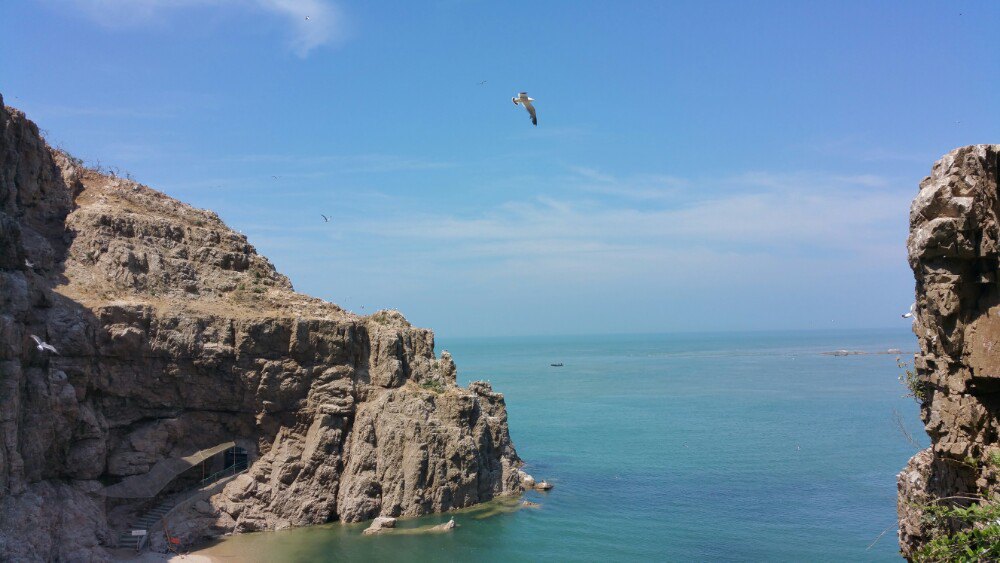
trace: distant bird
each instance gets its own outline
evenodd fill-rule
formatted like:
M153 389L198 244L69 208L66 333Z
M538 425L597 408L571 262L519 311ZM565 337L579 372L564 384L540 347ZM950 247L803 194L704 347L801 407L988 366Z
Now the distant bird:
M512 102L516 105L521 104L528 112L533 125L537 126L536 110L531 103L535 99L528 97L527 92L520 92L517 97L512 97Z
M796 445L796 450L798 451L802 450L801 449L799 445Z
M305 20L307 21L310 20L310 16L305 16Z
M25 263L25 265L27 268L32 269L34 268L34 264L28 260L26 258Z
M916 308L916 306L915 302L914 302L909 309L910 310L906 313L902 314L902 318L909 318L914 317Z
M279 179L278 178L278 176L274 175L272 175L272 178L275 180Z
M324 220L324 222L329 222L329 218L326 216L322 214L321 213L321 216Z
M479 81L479 85L485 85L487 82L487 80L484 80L480 82Z
M38 350L43 352L48 350L58 355L59 354L55 347L43 341L37 336L32 334L31 337L36 343Z

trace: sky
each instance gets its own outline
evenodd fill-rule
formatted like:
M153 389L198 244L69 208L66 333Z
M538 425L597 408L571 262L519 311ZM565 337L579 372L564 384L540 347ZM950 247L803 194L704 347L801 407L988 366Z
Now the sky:
M51 143L91 163L114 167L193 206L214 210L304 291L359 313L397 307L413 324L454 336L903 327L915 285L905 257L909 204L935 160L960 145L1000 142L1000 2L841 2L568 2L245 0L27 0L5 4L0 47L0 94L38 123ZM536 99L538 126L510 98L522 89Z

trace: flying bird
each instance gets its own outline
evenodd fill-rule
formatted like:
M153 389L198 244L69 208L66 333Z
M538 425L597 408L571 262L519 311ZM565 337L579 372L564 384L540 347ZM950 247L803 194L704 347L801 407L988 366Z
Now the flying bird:
M479 85L485 85L487 82L487 80L484 80L480 82L479 81Z
M914 302L909 309L910 310L906 313L901 315L903 319L904 318L910 318L914 316L916 308L916 306L915 302Z
M275 180L279 179L278 178L278 176L274 175L272 175L272 178Z
M36 343L38 350L43 352L47 350L52 352L58 355L59 354L55 347L43 341L37 336L32 334L31 337Z
M321 216L324 220L324 222L329 222L329 218L323 214L321 214Z
M26 258L25 263L25 265L27 268L32 269L34 268L34 264L28 260Z
M512 98L512 102L516 105L521 104L528 112L533 125L537 126L536 110L531 103L535 99L528 97L527 92L520 92L517 96Z
M310 16L305 16L305 20L307 21L310 20Z

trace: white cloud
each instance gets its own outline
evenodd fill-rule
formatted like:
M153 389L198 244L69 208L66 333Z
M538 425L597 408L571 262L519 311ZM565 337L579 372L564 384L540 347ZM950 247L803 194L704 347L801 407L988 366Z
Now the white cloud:
M53 4L69 6L101 25L113 28L141 26L156 23L171 12L194 7L212 7L222 9L251 9L283 19L290 25L292 31L289 46L298 56L304 57L316 48L344 38L346 34L342 12L327 0L50 0Z
M344 37L345 33L342 15L338 9L330 3L319 0L256 0L256 3L266 10L284 17L292 24L295 32L292 42L292 49L301 57L307 56L309 52L318 47Z
M623 179L592 170L578 174L582 181L613 188L604 192L583 191L557 196L540 196L516 200L476 212L452 210L419 211L406 206L380 205L379 211L338 218L338 228L345 239L373 241L383 259L427 261L456 275L505 277L513 273L538 279L560 278L570 273L605 279L699 271L711 276L736 266L765 265L787 268L817 261L820 268L837 270L836 263L851 270L897 261L906 235L908 202L913 190L895 189L886 178L866 176L847 177L823 174L777 174L758 172L733 177L699 181L646 175ZM285 234L300 240L315 235L304 231ZM686 197L675 197L679 185L685 185ZM632 191L634 198L617 196Z

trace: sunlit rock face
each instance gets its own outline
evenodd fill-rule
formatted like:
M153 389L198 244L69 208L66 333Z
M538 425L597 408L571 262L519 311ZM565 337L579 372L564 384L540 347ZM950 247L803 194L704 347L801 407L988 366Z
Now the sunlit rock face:
M447 352L435 357L433 332L411 326L397 311L381 311L363 318L326 302L293 292L290 282L212 212L195 209L130 180L90 170L46 145L36 126L19 111L0 105L0 560L101 560L142 503L108 499L101 493L110 484L148 472L159 462L232 440L248 451L251 466L193 509L171 515L174 533L188 541L224 533L275 529L335 520L355 521L380 516L412 516L461 507L520 491L519 460L509 437L504 398L482 382L463 389L456 385L456 367ZM37 351L32 333L55 346L59 354Z
M991 452L1000 452L998 441L1000 405L1000 232L1000 189L998 185L1000 145L976 145L953 150L934 165L931 175L922 181L910 213L909 262L916 279L916 314L913 327L921 348L914 361L921 388L921 415L933 445L913 457L898 479L899 496L900 544L903 554L909 557L929 539L922 507L941 498L957 496L974 497L995 495L1000 487L1000 467L988 460Z

